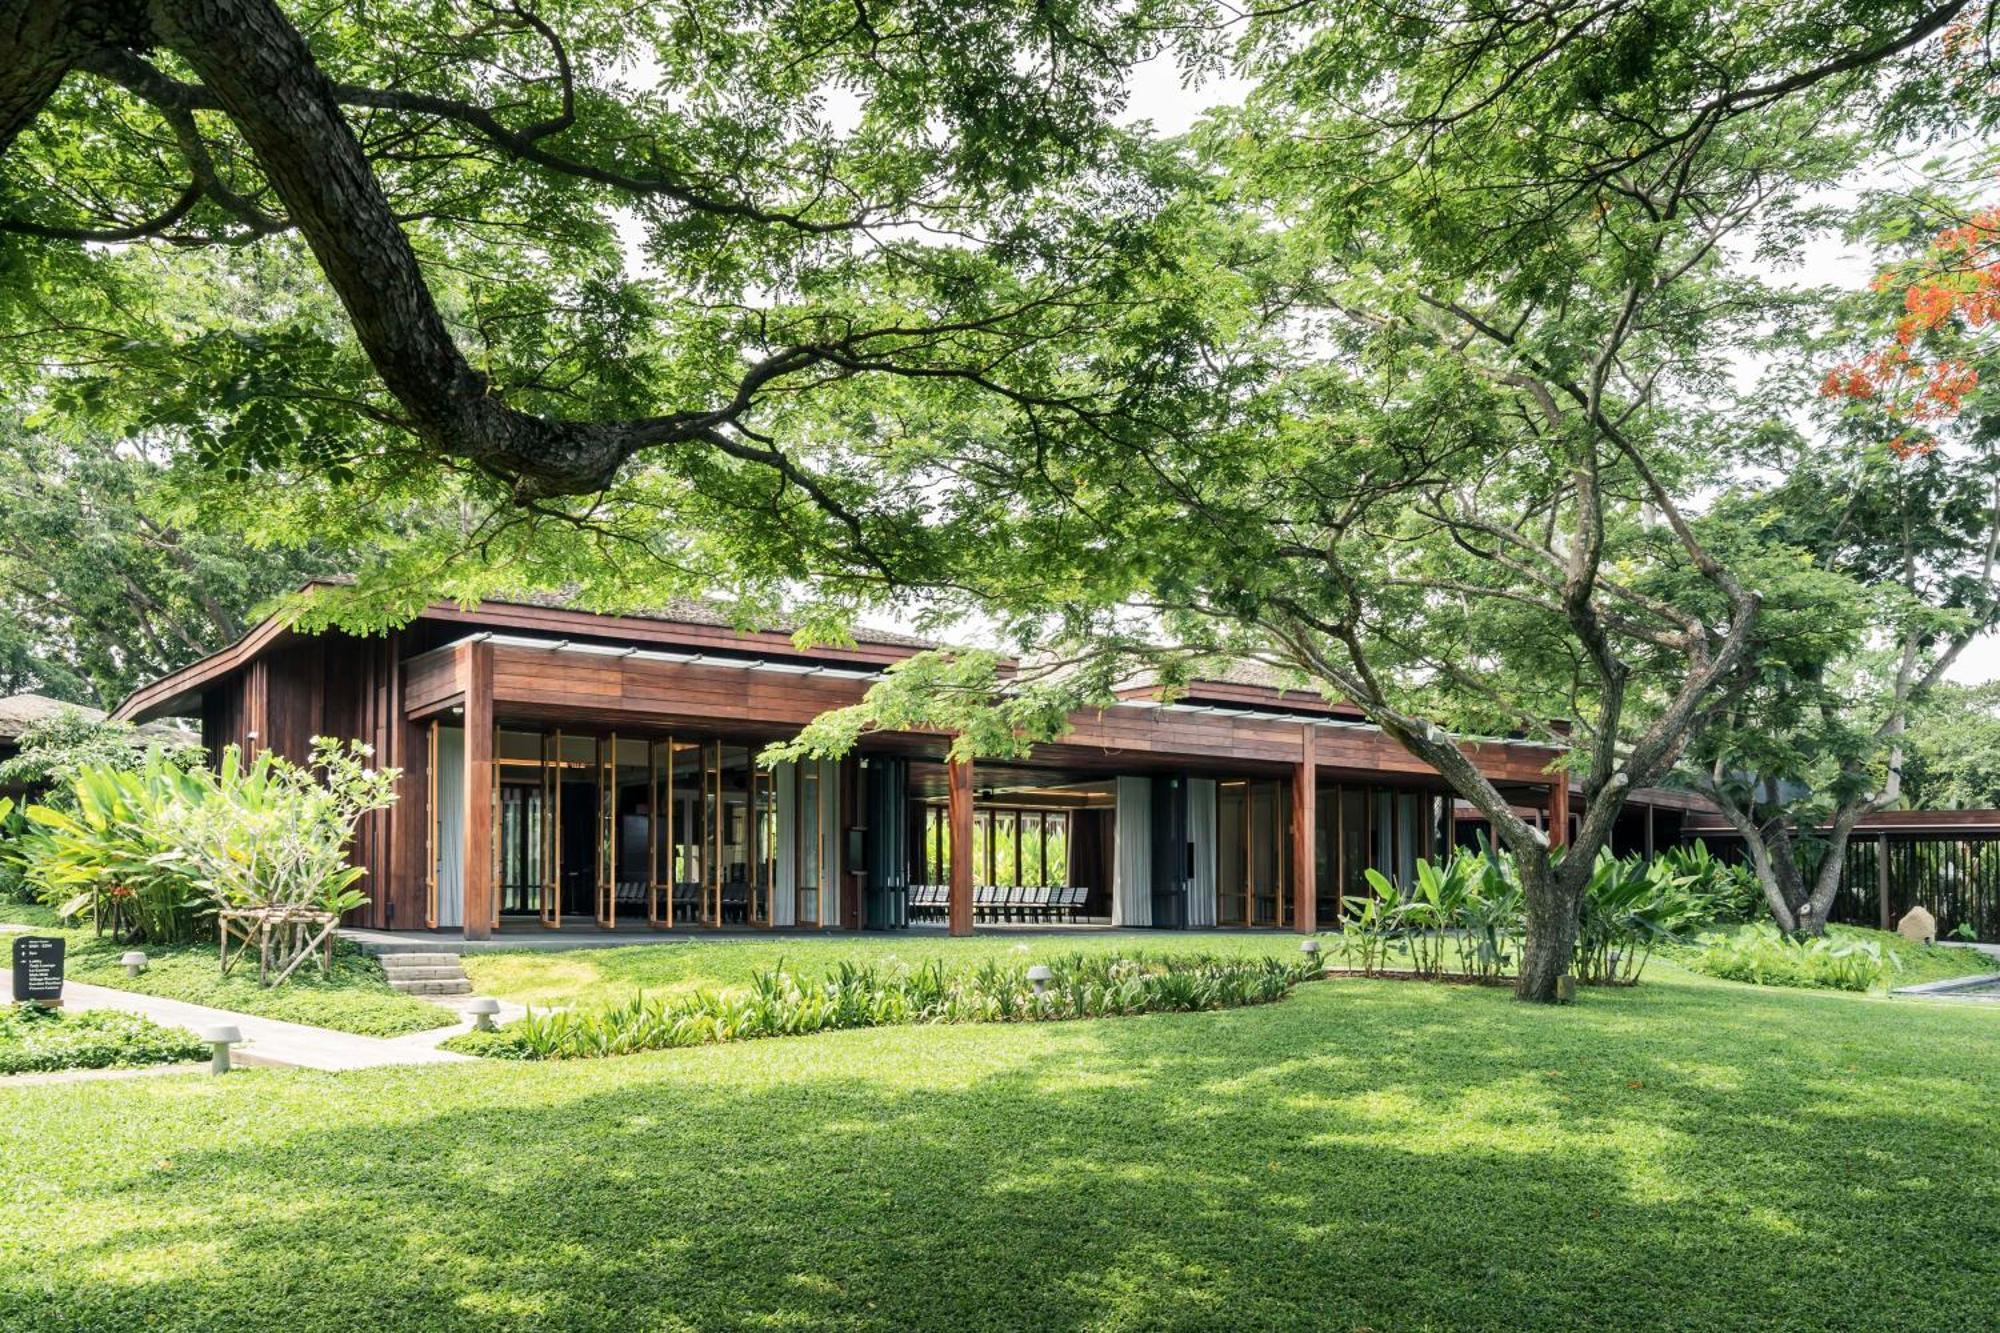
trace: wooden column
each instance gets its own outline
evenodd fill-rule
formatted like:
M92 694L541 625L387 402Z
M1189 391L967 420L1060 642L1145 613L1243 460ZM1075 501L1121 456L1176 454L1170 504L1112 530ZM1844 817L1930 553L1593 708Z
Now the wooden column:
M1551 848L1566 845L1569 837L1569 785L1567 773L1565 772L1550 786L1547 838Z
M974 886L973 843L973 764L969 761L952 761L947 763L948 781L947 821L950 845L949 908L949 933L953 936L970 936L973 932L973 890Z
M1309 722L1302 726L1301 756L1292 780L1292 829L1293 927L1298 933L1311 934L1317 931L1316 824L1317 799L1316 726Z
M489 939L494 904L492 811L494 776L493 664L491 644L480 640L460 648L460 674L464 697L464 780L462 921L464 938L471 940Z

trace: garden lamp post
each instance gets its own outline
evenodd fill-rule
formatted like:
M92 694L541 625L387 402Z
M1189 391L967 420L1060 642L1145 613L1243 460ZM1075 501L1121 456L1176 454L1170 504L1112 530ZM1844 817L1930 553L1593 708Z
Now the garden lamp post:
M1036 964L1029 968L1026 975L1037 998L1044 996L1052 976L1051 968L1041 964Z
M494 1018L500 1011L500 1004L497 999L490 997L475 997L466 1005L466 1012L472 1015L474 1020L473 1026L475 1031L496 1031Z
M147 966L147 956L143 951L126 951L121 958L121 963L125 970L126 974L129 978L136 978L144 972Z
M231 1047L244 1039L236 1026L224 1024L209 1027L202 1032L201 1039L211 1045L213 1051L211 1069L212 1074L219 1075L229 1072L231 1067Z

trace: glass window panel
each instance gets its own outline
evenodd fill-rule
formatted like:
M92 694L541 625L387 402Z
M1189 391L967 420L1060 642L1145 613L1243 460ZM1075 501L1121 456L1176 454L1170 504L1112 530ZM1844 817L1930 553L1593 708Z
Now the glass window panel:
M1046 882L1053 886L1068 886L1069 880L1070 813L1065 811L1048 813L1044 826L1044 864L1046 868Z
M1239 781L1218 783L1217 800L1217 854L1218 924L1245 925L1249 920L1249 890L1246 834L1248 813L1247 784Z
M1277 836L1279 789L1277 784L1259 782L1250 789L1251 812L1250 825L1250 874L1252 878L1254 911L1253 922L1259 925L1275 924L1279 883L1279 840Z
M1340 793L1340 865L1336 868L1342 892L1350 897L1366 893L1365 871L1368 866L1368 798L1364 789L1343 788Z
M652 840L649 748L645 740L622 738L617 739L610 778L614 785L616 822L615 877L621 885L642 886L648 882L647 864ZM629 886L621 896L629 904L638 900L638 892Z
M1415 883L1415 863L1418 852L1422 797L1412 793L1400 793L1397 798L1398 826L1398 855L1397 862L1400 884L1408 885Z
M1396 875L1393 846L1394 820L1393 793L1384 790L1374 793L1372 814L1374 841L1371 865L1385 876L1395 879Z
M989 845L992 851L990 882L1009 885L1018 883L1018 861L1019 843L1017 831L1017 814L1013 811L994 811Z

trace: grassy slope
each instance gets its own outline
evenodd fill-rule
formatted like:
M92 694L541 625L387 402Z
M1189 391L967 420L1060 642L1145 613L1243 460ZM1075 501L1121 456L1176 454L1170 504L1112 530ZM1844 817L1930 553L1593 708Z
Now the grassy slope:
M235 967L227 978L219 974L215 950L209 945L175 948L147 945L137 946L149 956L148 970L136 979L127 977L119 960L128 947L84 929L56 929L53 915L40 907L0 904L0 920L34 925L38 932L64 935L68 940L65 968L69 980L151 994L235 1011L362 1034L391 1036L448 1025L457 1019L449 1010L390 990L377 961L359 953L338 951L332 973L323 979L310 962L282 986L269 990L258 985L253 958Z
M994 957L1029 960L1070 953L1150 952L1208 952L1231 955L1298 957L1299 936L1279 933L1130 931L1116 933L1015 935L989 934L958 940L931 933L903 935L700 939L608 949L472 954L463 960L476 993L536 1004L624 1002L636 991L684 992L700 988L740 986L781 962L795 973L816 977L844 960L860 962L894 959L918 965L938 956L958 964Z
M0 1090L0 1196L14 1200L0 1236L0 1327L261 1329L869 1327L1662 1328L1990 1328L2000 1297L2000 1145L1989 1110L2000 1093L2000 1010L1709 983L1666 968L1638 991L1593 992L1572 1010L1527 1009L1494 990L1334 980L1262 1009L1056 1025L884 1029L555 1066L477 1065L325 1075L270 1071L126 1084Z
M1900 965L1879 991L1965 976L2000 972L2000 963L1978 950L1946 946L1915 944L1892 932L1842 925L1828 926L1829 935L1837 939L1875 942L1887 955L1894 956ZM1673 959L1686 957L1701 951L1698 942L1691 942L1665 950L1662 955ZM1704 936L1729 935L1752 930L1757 926L1742 925L1731 927L1719 927L1699 932Z

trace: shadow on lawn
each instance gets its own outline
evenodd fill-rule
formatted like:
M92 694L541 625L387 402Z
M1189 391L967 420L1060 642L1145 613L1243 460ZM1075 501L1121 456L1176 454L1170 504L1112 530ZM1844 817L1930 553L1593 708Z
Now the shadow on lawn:
M1334 983L1269 1009L1044 1027L859 1033L602 1063L322 1080L325 1128L237 1151L208 1144L178 1153L171 1173L132 1173L80 1202L130 1204L131 1223L62 1257L60 1276L14 1269L0 1278L0 1324L44 1284L77 1327L712 1327L1701 1327L1981 1326L1991 1312L1995 1158L1970 1059L1965 1078L1866 1043L1869 1020L1836 1010L1832 1034L1784 1032L1806 1013L1721 988L1597 998L1567 1015L1524 1010L1493 994ZM115 1264L193 1250L197 1257L110 1276ZM1983 1247L1939 1243L1954 1221ZM466 1104L423 1107L426 1088ZM350 1127L373 1104L385 1119Z

